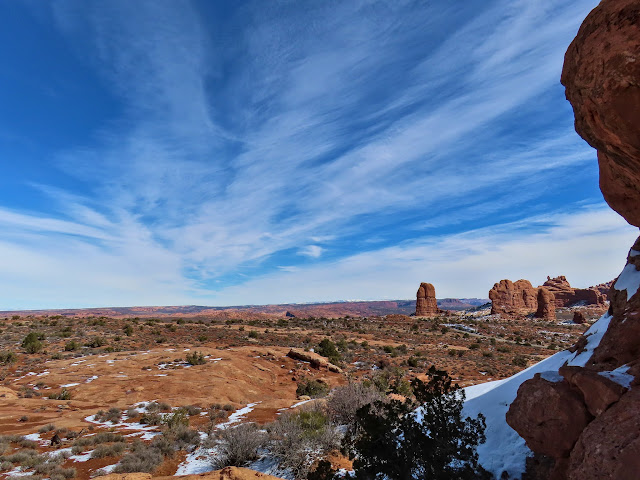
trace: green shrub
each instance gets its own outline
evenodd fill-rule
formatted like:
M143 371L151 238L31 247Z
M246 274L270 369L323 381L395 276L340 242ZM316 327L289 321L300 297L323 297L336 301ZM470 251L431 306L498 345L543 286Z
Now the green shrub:
M45 337L43 333L39 332L30 332L23 340L21 345L27 353L31 354L40 352L44 347L42 341Z
M467 480L488 479L492 476L478 464L477 445L485 441L485 422L482 414L475 418L462 418L464 392L451 384L452 380L446 373L431 367L428 372L429 381L425 383L416 378L410 383L415 396L404 401L395 400L381 401L366 405L357 412L355 422L349 429L344 440L344 447L355 457L353 465L356 478L387 478L391 480L403 480L413 478L452 479Z
M203 353L197 352L199 351L196 351L187 353L185 360L188 364L193 365L200 365L208 363Z
M300 396L305 395L315 398L322 397L326 396L329 390L329 386L324 382L320 380L304 378L298 382L297 386L296 395Z
M73 340L68 342L67 342L64 347L65 351L73 351L77 350L80 346L81 345L77 342Z
M4 352L0 352L0 364L5 365L15 363L17 360L17 356L14 352L10 351L2 351Z
M320 343L315 352L329 359L330 362L335 364L339 363L341 358L335 344L329 339L325 337Z

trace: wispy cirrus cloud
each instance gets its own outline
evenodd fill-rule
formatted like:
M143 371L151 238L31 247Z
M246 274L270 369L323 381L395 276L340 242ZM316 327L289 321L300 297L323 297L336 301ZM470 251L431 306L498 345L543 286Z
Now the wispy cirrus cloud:
M142 251L153 252L155 266L138 263L124 283L140 278L140 292L149 287L150 271L175 289L175 296L158 297L205 303L227 303L221 293L250 279L288 270L299 275L313 274L301 262L336 262L412 242L431 241L488 226L513 225L521 219L574 208L578 216L586 204L599 201L593 151L573 133L571 114L558 83L564 50L595 0L539 2L496 0L459 9L446 2L417 3L325 2L302 8L294 3L250 2L224 10L205 2L58 2L47 6L59 31L71 44L80 62L91 65L118 102L118 117L108 119L89 141L51 153L60 169L83 186L72 195L53 184L35 186L52 200L47 212L0 209L0 224L11 231L6 248L47 257L47 239L73 235L73 246L98 266L136 264ZM131 303L132 296L112 294L115 303ZM91 301L100 304L101 292L97 286ZM61 242L59 256L71 255Z

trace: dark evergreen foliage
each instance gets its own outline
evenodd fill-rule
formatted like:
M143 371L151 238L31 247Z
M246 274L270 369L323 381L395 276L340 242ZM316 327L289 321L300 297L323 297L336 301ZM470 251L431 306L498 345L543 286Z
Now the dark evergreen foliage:
M463 480L490 479L491 475L478 464L477 445L485 441L485 422L483 416L462 418L464 394L445 372L431 367L428 372L429 381L425 383L415 378L411 383L414 396L403 401L399 400L379 401L365 406L357 411L355 424L351 426L345 438L345 448L354 459L355 478L359 480L389 479L394 480L422 479L439 480Z

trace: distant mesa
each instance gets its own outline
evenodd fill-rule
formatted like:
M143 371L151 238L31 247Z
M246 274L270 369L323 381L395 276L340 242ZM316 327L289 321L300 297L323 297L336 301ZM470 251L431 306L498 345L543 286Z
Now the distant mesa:
M431 283L421 283L421 284L417 292L416 301L416 309L415 316L430 316L437 315L440 311L437 304L435 288Z

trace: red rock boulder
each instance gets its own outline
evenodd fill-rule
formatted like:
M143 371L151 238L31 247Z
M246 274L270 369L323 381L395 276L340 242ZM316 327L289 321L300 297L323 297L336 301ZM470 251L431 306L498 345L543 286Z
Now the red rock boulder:
M586 319L581 311L574 311L573 320L572 320L574 324L582 324L586 323Z
M429 283L421 283L421 284L417 292L416 303L416 316L432 316L438 314L439 311L435 294L435 287Z
M524 382L518 389L517 397L511 405L506 415L506 422L524 438L528 446L532 451L556 458L563 458L568 456L579 436L592 418L579 394L574 391L566 381L549 381L536 374L533 378Z

